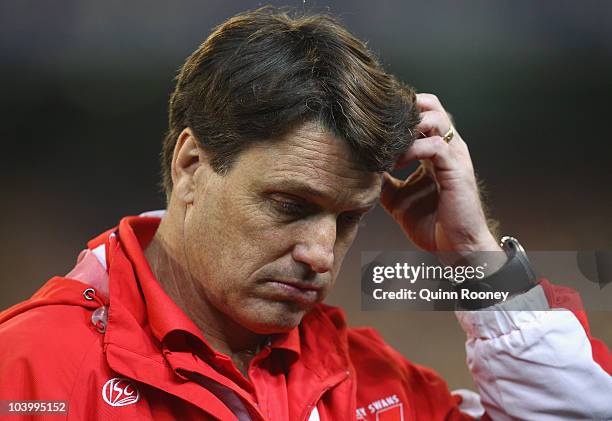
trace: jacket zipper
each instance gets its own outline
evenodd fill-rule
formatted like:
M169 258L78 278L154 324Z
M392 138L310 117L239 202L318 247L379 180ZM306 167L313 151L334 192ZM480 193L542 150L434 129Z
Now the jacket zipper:
M316 396L314 400L307 406L302 419L303 421L307 421L312 413L313 410L323 395L332 388L336 386L348 378L350 374L348 370L344 372L332 377L326 382L323 384L325 385Z

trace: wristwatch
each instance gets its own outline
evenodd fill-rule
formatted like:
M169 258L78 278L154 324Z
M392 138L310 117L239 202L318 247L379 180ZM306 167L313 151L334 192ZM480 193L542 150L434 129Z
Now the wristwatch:
M516 238L508 236L504 236L500 242L500 246L506 254L507 260L502 267L495 272L479 280L475 279L466 281L460 284L456 284L459 289L468 289L471 297L483 296L489 297L495 294L478 294L484 292L508 292L508 297L528 291L537 284L537 279L524 249ZM458 302L459 309L475 310L491 306L502 301L502 298L462 299L460 298ZM462 297L463 293L458 296Z

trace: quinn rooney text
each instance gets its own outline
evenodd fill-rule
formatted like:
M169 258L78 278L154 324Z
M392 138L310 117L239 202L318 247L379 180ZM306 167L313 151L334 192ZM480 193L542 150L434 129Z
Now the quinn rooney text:
M482 291L478 292L463 288L457 291L445 291L440 289L436 291L430 290L425 288L418 290L418 293L411 289L404 288L397 291L385 291L382 289L374 289L373 294L373 298L377 300L414 300L419 299L427 301L444 300L489 300L506 301L510 292L494 291Z

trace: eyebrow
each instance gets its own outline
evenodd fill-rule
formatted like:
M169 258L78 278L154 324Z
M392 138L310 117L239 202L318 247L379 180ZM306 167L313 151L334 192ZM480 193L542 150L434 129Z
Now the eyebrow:
M308 183L292 180L283 180L277 183L276 182L274 189L270 192L286 193L293 194L293 193L304 196L325 199L333 199L333 197L323 191L316 188ZM379 202L380 198L378 195L374 200L362 204L358 204L358 207L366 212L372 209Z

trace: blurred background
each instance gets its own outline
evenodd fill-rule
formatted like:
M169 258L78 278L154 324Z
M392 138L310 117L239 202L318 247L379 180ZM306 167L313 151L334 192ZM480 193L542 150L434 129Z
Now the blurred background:
M1 187L0 310L28 297L51 276L68 272L86 241L116 223L123 216L165 206L158 187L158 156L166 124L166 107L176 70L217 24L236 13L268 3L245 1L115 1L95 2L71 0L56 2L4 0L0 2ZM457 128L469 144L477 172L487 185L487 201L494 217L501 221L502 233L517 236L528 250L612 249L612 139L610 121L612 86L612 3L596 1L527 2L523 1L467 2L345 1L327 2L271 2L300 10L325 11L339 17L353 33L366 40L388 70L423 92L436 93L455 118ZM372 325L410 360L437 369L453 388L473 385L465 364L464 337L451 312L360 312L359 266L361 250L404 250L412 247L380 208L369 217L345 262L344 269L328 302L344 306L352 325ZM612 313L589 312L593 333L612 345Z

